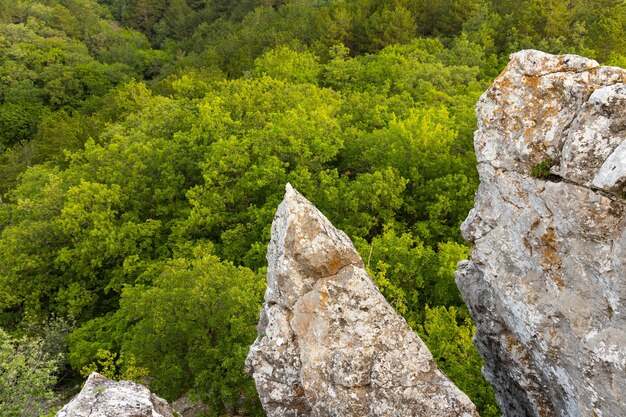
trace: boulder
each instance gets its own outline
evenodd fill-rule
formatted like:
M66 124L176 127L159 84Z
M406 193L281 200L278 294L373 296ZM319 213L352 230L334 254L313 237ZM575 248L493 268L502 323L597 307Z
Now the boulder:
M477 107L478 127L474 138L481 184L474 200L475 206L462 226L463 235L472 245L470 260L459 263L457 282L477 327L475 343L486 362L483 373L495 389L499 404L505 416L618 416L626 413L626 140L626 70L600 66L597 62L575 55L552 55L528 49L513 55L507 67L480 99Z
M95 372L88 377L81 392L76 396L55 415L58 417L174 417L172 409L165 400L152 393L143 385L130 381L113 381Z
M366 416L478 416L473 403L436 366L426 346L386 301L366 271L361 259L347 235L333 226L326 217L299 193L287 184L285 198L278 208L272 225L271 240L268 249L267 289L258 327L258 338L251 347L246 362L246 370L254 378L261 401L268 416L284 417L323 416L361 417Z

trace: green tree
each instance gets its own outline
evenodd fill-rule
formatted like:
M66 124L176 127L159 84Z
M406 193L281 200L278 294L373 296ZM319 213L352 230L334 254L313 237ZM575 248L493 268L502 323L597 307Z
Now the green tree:
M380 285L382 293L387 299L405 318L411 327L416 328L423 320L423 306L425 301L422 293L427 278L425 272L434 260L435 254L432 249L415 240L410 234L406 233L399 235L390 229L386 229L383 235L373 238L369 246L362 240L357 241L357 246L374 280Z
M426 305L424 325L417 330L428 347L438 365L451 380L472 399L481 416L495 417L500 416L495 400L495 394L493 389L484 379L481 373L483 361L472 343L475 329L466 313L462 314L454 307L438 307L430 308Z
M103 349L99 349L96 354L96 361L95 361L81 369L81 375L86 378L94 372L98 373L109 379L121 381L124 380L130 380L140 382L148 376L148 369L136 366L136 359L131 355L127 358L123 357L117 358L118 354Z
M128 287L123 292L120 312L132 324L122 348L123 355L134 355L140 365L148 368L151 378L150 387L169 400L174 400L190 389L218 413L228 411L236 414L241 408L252 410L258 408L257 398L252 381L243 371L243 364L249 347L256 337L255 327L264 289L264 277L248 269L234 266L227 262L220 262L211 252L210 246L199 246L194 251L196 256L191 259L178 258L168 263L150 289L142 286Z
M381 49L388 45L398 43L403 44L407 43L414 37L415 31L415 22L413 17L407 9L401 6L397 6L394 8L384 8L373 13L367 23L366 30L373 50Z
M321 68L318 57L310 52L298 52L286 47L277 47L267 52L255 61L255 73L258 75L264 74L278 80L282 80L295 83L306 83L317 84L318 76L320 72Z
M64 163L64 150L77 150L89 136L88 108L86 104L134 76L139 77L153 75L165 59L165 53L152 50L145 36L113 24L104 8L91 0L76 1L19 2L9 1L12 7L6 6L7 20L0 23L0 195L5 199L10 188L15 185L17 177L26 167L49 161L59 164Z
M52 389L56 381L57 362L55 358L45 353L42 340L25 338L13 339L5 331L0 328L0 387L0 414L9 417L31 417L36 417L48 411L56 397Z
M210 145L201 164L204 183L190 189L187 194L193 208L181 232L197 238L208 238L217 243L216 250L220 257L253 267L264 265L265 242L269 239L269 226L276 207L282 197L285 183L290 181L297 187L308 188L333 159L343 141L338 121L335 116L340 99L335 93L307 84L295 85L263 76L259 79L231 81L223 84L200 105L200 122L210 137L217 137Z
M626 4L620 3L609 9L601 10L597 20L591 23L589 28L590 36L587 42L590 47L597 53L599 59L605 60L617 55L626 56L626 40L619 34L623 33L626 27Z

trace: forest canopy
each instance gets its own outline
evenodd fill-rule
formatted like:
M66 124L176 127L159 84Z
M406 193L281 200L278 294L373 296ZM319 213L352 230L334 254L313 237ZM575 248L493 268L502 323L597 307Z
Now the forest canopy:
M617 0L521 1L469 0L99 0L7 0L0 3L0 355L3 359L0 376L11 371L18 389L0 408L7 415L39 415L55 408L54 400L72 394L87 371L99 370L114 378L138 378L170 402L185 394L203 401L212 415L243 413L262 415L252 380L243 372L243 360L256 335L255 326L265 287L265 256L273 214L289 181L353 239L382 293L428 345L442 370L476 403L482 416L499 416L493 392L480 373L481 360L471 341L474 329L454 281L455 264L469 252L458 227L471 208L478 183L472 142L475 102L507 62L509 53L526 48L586 55L606 64L626 66L626 3ZM24 371L36 365L37 374Z

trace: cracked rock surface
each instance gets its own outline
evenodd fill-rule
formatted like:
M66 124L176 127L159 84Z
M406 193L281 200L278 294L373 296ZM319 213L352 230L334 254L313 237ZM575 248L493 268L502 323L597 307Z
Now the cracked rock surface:
M143 385L130 381L114 381L94 372L89 377L80 393L75 397L57 413L55 417L173 417L174 415L171 408L165 400L152 393Z
M253 377L267 416L287 417L294 416L422 416L437 417L449 416L478 417L475 407L468 398L438 370L427 347L385 300L365 270L361 259L347 236L336 228L304 197L288 185L285 198L278 208L272 226L272 236L268 251L267 290L258 328L259 336L250 349L245 368Z
M575 55L557 56L527 49L511 56L510 64L480 99L477 107L478 129L474 136L481 184L475 198L475 206L461 227L464 237L473 244L469 260L459 263L457 282L477 327L475 343L486 362L484 374L495 387L498 401L505 416L623 416L626 409L626 114L626 70L614 67L600 67L597 62ZM537 175L537 168L542 161L550 171Z

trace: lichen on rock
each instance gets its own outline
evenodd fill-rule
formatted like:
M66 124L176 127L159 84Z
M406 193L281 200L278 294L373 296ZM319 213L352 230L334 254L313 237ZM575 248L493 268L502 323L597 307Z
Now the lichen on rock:
M57 413L55 417L174 417L172 409L166 401L152 393L143 385L130 381L113 381L95 372L88 377L81 392L77 395Z
M438 370L427 347L386 301L364 269L363 263L347 235L337 229L303 196L287 184L286 194L276 213L272 226L272 236L268 251L267 290L258 328L259 335L249 352L245 368L253 377L264 408L268 415L284 417L297 416L431 416L478 416L472 401Z
M469 259L459 264L457 282L477 326L475 343L486 362L484 374L494 386L501 409L506 416L615 416L624 414L626 403L626 203L623 197L626 177L626 70L599 66L597 62L574 55L559 56L528 50L512 55L509 65L480 99L477 107L478 125L475 138L480 184L475 200L475 206L461 227L464 237L473 244ZM530 175L545 160L550 160L549 175Z

